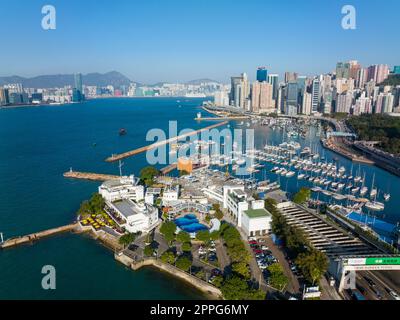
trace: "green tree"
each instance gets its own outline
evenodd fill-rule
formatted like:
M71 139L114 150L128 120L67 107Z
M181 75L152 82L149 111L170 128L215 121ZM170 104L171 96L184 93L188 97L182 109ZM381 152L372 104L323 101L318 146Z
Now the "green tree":
M189 242L185 242L184 244L183 242L181 249L182 247L182 251L186 252L190 252L191 250L191 244Z
M175 260L175 256L173 252L169 251L164 252L161 256L161 260L165 263L172 264L174 264Z
M155 177L161 174L160 173L155 167L151 166L146 166L148 167L144 167L140 172L140 180L146 184L146 186L151 186L154 182L154 177Z
M220 236L220 232L218 230L214 230L214 231L210 233L210 239L214 241L218 240Z
M167 221L162 224L160 228L160 232L164 237L169 244L173 243L172 242L175 238L176 224L172 221Z
M250 288L246 281L238 276L234 275L225 280L221 286L221 290L225 299L230 300L259 300L264 299L265 295L261 291Z
M181 231L177 234L176 239L177 241L181 243L191 242L189 241L191 241L190 234L184 231Z
M127 233L121 236L120 237L118 241L119 243L120 244L124 246L124 248L128 246L134 241L135 241L136 235L132 233Z
M235 272L241 276L245 279L250 279L250 271L248 265L245 261L240 261L232 264L232 271Z
M210 234L209 230L201 230L196 233L196 239L203 242L204 243L208 243L210 240Z
M182 270L186 271L190 271L189 270L192 264L192 261L186 256L180 256L176 261L176 267L177 267Z
M296 260L296 263L299 267L302 273L308 282L309 281L312 285L318 284L319 280L327 270L328 266L328 258L323 252L313 249L307 252L299 254Z
M216 276L212 281L212 283L215 287L220 288L221 288L224 280L222 276L220 275Z
M275 288L281 291L285 288L288 283L288 279L285 275L282 268L278 263L274 263L268 267L268 270L270 274L269 280L270 278L270 285Z
M294 202L298 204L302 204L309 200L309 199L311 196L311 191L309 188L303 187L295 194L295 195L293 199L293 203Z
M154 249L149 245L147 246L145 246L143 253L144 251L144 255L148 256L152 256L154 252Z

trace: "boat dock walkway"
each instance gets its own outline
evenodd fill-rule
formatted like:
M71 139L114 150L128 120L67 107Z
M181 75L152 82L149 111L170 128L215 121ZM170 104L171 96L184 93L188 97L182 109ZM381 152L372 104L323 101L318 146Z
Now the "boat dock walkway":
M177 163L172 163L174 164L171 164L165 167L160 170L163 175L167 174L176 169L177 167Z
M129 151L124 153L113 155L105 160L107 162L113 162L121 160L125 158L133 156L147 151L158 147L172 143L190 136L192 136L207 130L211 130L211 129L226 125L229 122L225 121L220 123L219 123L191 132L165 140L151 144L147 146L141 147L137 149Z
M70 171L64 173L63 176L67 178L82 179L86 180L99 181L104 181L118 179L120 178L120 176L107 174L92 173L86 172L82 172L74 171L70 170Z
M198 117L194 118L194 120L199 121L218 121L235 120L245 120L250 118L247 116L222 116L220 117Z
M43 231L23 236L12 238L9 239L0 244L0 249L4 249L14 247L25 244L34 242L42 238L65 232L72 231L81 232L83 231L80 227L78 223L74 223L67 225L50 229Z

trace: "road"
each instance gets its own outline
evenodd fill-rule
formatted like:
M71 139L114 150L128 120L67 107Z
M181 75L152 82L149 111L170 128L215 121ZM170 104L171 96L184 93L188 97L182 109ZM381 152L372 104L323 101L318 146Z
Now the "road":
M382 300L395 300L387 291L393 290L398 293L398 283L396 286L396 283L391 281L388 277L394 278L396 271L389 272L375 271L360 271L356 273L356 282L358 291L364 295L367 300L379 300L377 293L378 291L382 297ZM366 277L372 280L376 284L373 288L367 283Z

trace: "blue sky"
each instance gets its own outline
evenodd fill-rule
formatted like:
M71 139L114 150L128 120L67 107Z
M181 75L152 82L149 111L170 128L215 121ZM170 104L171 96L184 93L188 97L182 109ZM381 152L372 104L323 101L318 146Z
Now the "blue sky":
M0 57L0 75L34 76L42 74L103 72L118 70L136 82L151 83L162 81L184 81L200 78L208 78L228 82L230 76L246 71L253 80L257 66L265 65L272 72L282 74L286 71L296 71L307 76L333 70L337 61L355 59L363 64L386 63L391 66L400 64L400 46L398 30L398 15L400 11L400 0L290 0L286 1L264 0L92 0L42 0L0 0L0 26L1 34ZM57 30L45 31L41 28L41 7L47 4L53 4L57 11ZM345 30L341 28L341 7L347 4L353 5L357 11L357 30Z

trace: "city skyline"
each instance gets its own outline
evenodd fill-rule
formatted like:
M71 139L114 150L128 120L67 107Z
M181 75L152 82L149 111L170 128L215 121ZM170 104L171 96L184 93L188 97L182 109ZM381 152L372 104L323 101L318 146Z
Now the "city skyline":
M0 23L2 27L12 29L13 33L5 33L4 42L14 49L0 52L0 64L1 76L14 75L29 77L42 74L106 72L112 70L118 70L133 81L144 83L169 82L183 82L204 77L226 83L231 75L247 70L251 82L256 78L252 70L265 65L269 71L282 76L286 70L309 76L332 71L335 67L333 61L345 61L356 59L363 65L371 65L383 62L392 67L398 64L395 57L399 44L395 42L396 30L391 26L400 5L394 1L379 2L384 13L381 19L377 19L376 1L353 1L352 5L356 8L357 26L355 30L345 30L341 28L342 8L346 3L294 2L286 4L276 4L265 1L254 1L233 4L224 0L211 2L191 3L176 1L165 3L154 1L122 3L117 6L110 2L96 3L89 1L82 4L75 1L64 2L56 1L52 3L57 11L57 30L42 30L40 23L42 18L41 9L44 4L38 1L2 3L2 9L9 13ZM382 52L381 47L392 48Z

